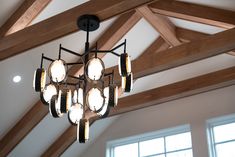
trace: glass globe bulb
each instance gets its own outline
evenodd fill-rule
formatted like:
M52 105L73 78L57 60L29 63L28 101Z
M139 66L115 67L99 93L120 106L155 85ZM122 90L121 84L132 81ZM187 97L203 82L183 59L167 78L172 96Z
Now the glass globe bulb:
M92 80L95 81L99 80L103 75L104 68L104 64L102 60L98 58L94 58L90 60L89 60L88 64L87 62L86 73L87 77Z
M68 116L69 121L73 124L78 124L83 115L83 109L81 104L77 103L75 104L71 107L69 111Z
M62 60L55 60L54 63L53 61L49 67L49 76L53 82L60 82L64 80L66 76L66 72L67 68L66 69L65 62Z
M95 112L99 112L102 108L104 104L105 99L104 98L102 93L101 90L95 87L91 89L90 90L87 95L87 103L90 110Z
M83 89L81 88L77 88L79 89L74 90L73 97L73 103L78 103L83 105Z
M102 109L98 114L101 116L102 116L106 113L108 105L109 99L109 87L105 87L103 93L104 91L105 103Z
M46 87L44 89L43 94L43 98L45 102L49 103L52 97L52 96L57 94L57 90L55 86L52 84L48 84L50 85L46 85Z

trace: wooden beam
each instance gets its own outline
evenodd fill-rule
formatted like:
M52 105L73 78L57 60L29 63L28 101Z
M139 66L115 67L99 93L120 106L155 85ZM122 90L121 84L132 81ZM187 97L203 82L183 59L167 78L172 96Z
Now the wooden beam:
M170 22L168 18L161 15L156 15L146 6L144 6L137 9L140 14L150 23L153 27L154 28L158 31L162 38L164 38L167 43L172 46L176 46L181 44L179 40L177 38L175 34L175 29L174 25Z
M160 87L150 90L137 94L122 98L121 98L117 107L112 109L110 115L110 116L119 114L125 112L129 112L135 110L140 109L154 105L178 99L200 93L206 92L220 88L222 88L233 85L235 84L235 66L230 68L214 72L193 78L181 81L175 83Z
M24 1L21 5L11 16L2 26L0 29L0 37L11 34L23 29L29 25L36 17L51 1L52 0L24 0Z
M134 79L136 79L149 75L166 70L180 66L200 60L205 59L210 57L228 52L235 49L235 28L222 32L218 33L214 35L207 36L203 39L192 42L187 43L171 48L167 50L158 52L158 53L147 55L140 60L136 60L132 61L132 71L134 75ZM118 74L118 66L112 67L114 68L107 69L107 72L114 70L114 79L116 82L120 82L120 77Z
M166 43L164 39L162 37L158 37L144 52L136 59L140 60L145 57L149 55L154 54L161 51L168 49L170 46L170 45Z
M193 78L178 82L146 91L133 95L125 97L120 99L117 107L111 109L109 116L112 116L136 110L141 109L155 105L158 105L170 101L197 94L229 86L235 84L235 67L230 68L211 73ZM76 137L76 129L74 126L70 126L60 137L57 142L53 144L54 148L58 147L59 153L61 149L60 145L67 145L67 141L75 141ZM98 119L100 117L92 115L95 116L89 118L93 121ZM41 156L46 157L50 155L45 153ZM61 154L55 154L54 156L58 156Z
M149 6L153 12L167 16L178 18L191 21L205 24L224 28L228 29L233 28L234 28L235 24L235 12L221 9L204 6L200 5L182 2L171 0L161 0L149 5Z
M177 27L176 30L176 34L179 39L183 41L189 42L193 41L200 40L210 35L211 34L207 34L195 31L182 28ZM234 50L232 51L227 52L227 54L235 56L235 52Z
M195 31L182 28L178 27L176 29L176 33L177 37L181 40L183 40L187 42L195 41L204 39L204 38L208 36L210 34L207 34Z
M127 12L143 5L156 1L157 0L108 0L110 1L104 0L97 0L95 1L88 1L88 2L73 8L55 16L31 26L5 37L0 40L0 60L2 60L15 55L22 53L22 52L35 47L69 34L78 31L76 23L78 17L85 14L93 14L98 16L101 21L104 21L122 13Z
M32 109L31 110L27 112L25 116L20 120L17 123L1 140L0 143L0 148L1 152L0 156L6 156L32 129L46 116L48 112L48 108L43 105L40 100L32 107ZM138 13L134 12L136 11L131 11L120 16L103 35L99 38L97 42L98 42L100 47L106 49L110 49L128 32L141 18ZM70 72L75 73L80 70L76 67Z

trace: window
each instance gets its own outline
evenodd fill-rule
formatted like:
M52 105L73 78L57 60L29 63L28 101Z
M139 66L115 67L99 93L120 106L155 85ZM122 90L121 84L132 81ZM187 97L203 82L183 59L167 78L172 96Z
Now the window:
M234 157L235 155L235 116L227 116L229 117L225 117L209 121L209 127L208 131L210 139L209 138L210 146L210 156L213 157Z
M187 125L188 126L183 126L175 128L163 130L152 133L137 136L119 140L108 142L107 147L108 147L107 152L107 157L193 157L192 153L192 149L191 134L189 130L189 126Z

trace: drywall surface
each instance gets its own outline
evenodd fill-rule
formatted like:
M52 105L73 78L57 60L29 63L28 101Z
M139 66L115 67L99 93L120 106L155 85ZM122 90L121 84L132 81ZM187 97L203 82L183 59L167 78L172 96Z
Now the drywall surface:
M217 117L235 113L235 86L231 86L225 88L219 89L212 91L192 96L169 102L136 111L131 112L123 114L120 118L113 123L85 152L81 157L89 157L93 156L98 157L105 157L106 153L106 143L109 141L128 137L155 131L180 125L189 124L191 128L192 141L193 149L193 157L208 157L207 135L206 130L206 120Z

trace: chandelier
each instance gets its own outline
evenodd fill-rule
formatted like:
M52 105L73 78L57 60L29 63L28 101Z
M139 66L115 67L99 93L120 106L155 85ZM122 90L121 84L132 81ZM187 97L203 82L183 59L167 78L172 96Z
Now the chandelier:
M126 40L122 43L110 50L97 50L97 43L95 49L90 49L89 42L89 32L97 30L99 28L100 22L99 18L94 15L83 15L77 19L77 25L80 30L86 31L86 35L85 50L83 54L81 54L65 48L60 45L59 50L58 59L52 59L43 55L42 53L40 68L35 71L34 76L33 86L36 92L40 92L40 99L43 104L48 106L50 115L55 118L59 118L66 114L67 114L69 122L73 125L77 126L77 138L80 143L85 143L89 138L89 119L86 118L86 111L89 110L103 118L108 116L111 107L116 107L118 100L118 87L114 81L114 71L106 73L104 63L97 55L99 53L111 53L119 58L118 68L121 79L121 87L123 92L131 92L133 81L133 75L131 71L131 64L129 55L126 52ZM83 74L78 76L70 75L67 72L70 65L82 64L84 70ZM81 59L77 62L73 63L66 63L61 57L62 52L70 53ZM43 64L44 60L51 62L47 70L45 70ZM114 52L118 49L123 47L124 50L122 54ZM46 81L46 73L48 73L49 81ZM108 81L104 80L106 77Z

